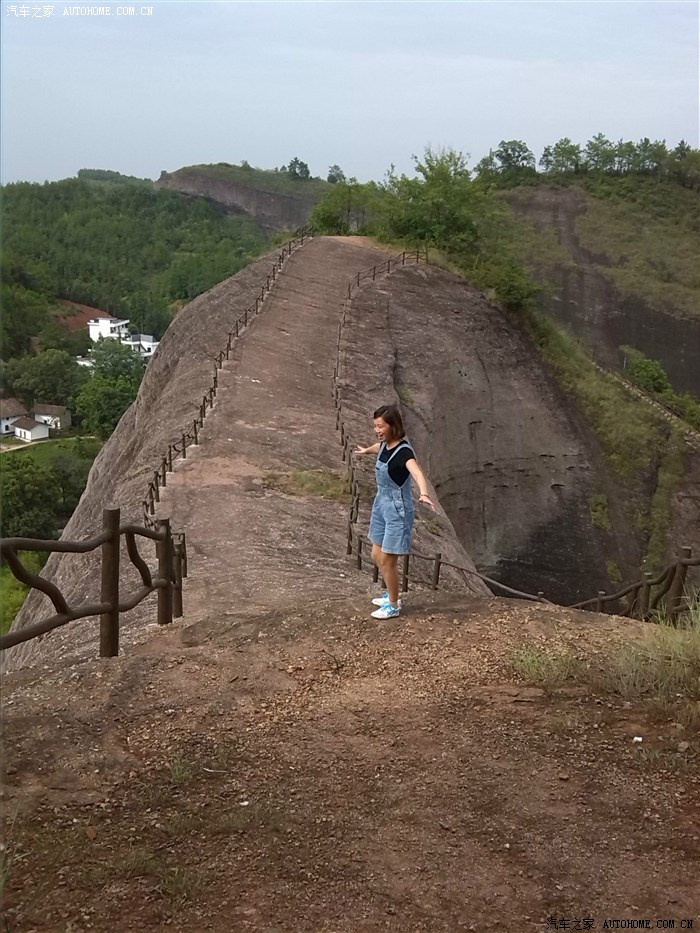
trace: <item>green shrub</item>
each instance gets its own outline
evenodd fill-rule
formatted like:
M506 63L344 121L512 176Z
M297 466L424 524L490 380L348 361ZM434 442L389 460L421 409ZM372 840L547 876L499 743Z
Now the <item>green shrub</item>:
M23 604L29 589L15 577L7 565L2 565L0 569L0 634L4 634L9 631L13 621ZM44 553L34 552L22 552L20 558L29 571L36 573L40 572L48 555Z

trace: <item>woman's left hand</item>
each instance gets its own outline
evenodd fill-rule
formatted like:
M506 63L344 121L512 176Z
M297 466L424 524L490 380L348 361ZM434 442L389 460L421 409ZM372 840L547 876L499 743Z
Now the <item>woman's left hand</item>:
M421 495L419 498L419 502L424 502L429 505L432 510L436 511L435 507L431 499L428 495Z

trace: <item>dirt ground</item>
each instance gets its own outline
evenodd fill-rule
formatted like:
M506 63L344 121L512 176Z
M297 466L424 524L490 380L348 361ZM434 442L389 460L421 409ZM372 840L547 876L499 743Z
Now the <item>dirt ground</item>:
M669 717L652 720L643 706L595 694L574 685L548 692L520 681L511 664L515 652L567 648L593 665L621 637L637 637L641 623L506 600L415 591L400 622L369 619L367 597L332 600L227 625L220 617L148 631L148 639L121 658L12 673L4 681L4 929L13 933L83 933L87 931L255 931L261 933L430 933L540 931L551 929L606 929L604 921L638 919L700 923L700 744Z

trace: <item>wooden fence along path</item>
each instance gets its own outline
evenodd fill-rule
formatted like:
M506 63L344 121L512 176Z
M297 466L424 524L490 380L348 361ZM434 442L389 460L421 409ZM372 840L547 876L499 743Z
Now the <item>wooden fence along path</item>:
M119 653L119 615L132 609L153 592L158 591L158 624L167 624L183 614L182 581L187 575L186 533L172 531L169 520L155 518L156 506L177 457L186 458L188 447L199 444L199 433L217 395L218 374L234 345L259 312L286 259L313 234L307 226L283 247L253 304L234 321L225 346L215 358L212 385L203 398L191 427L183 429L180 441L169 446L149 483L143 503L144 526L120 523L120 509L104 509L102 533L91 539L79 542L16 538L0 540L0 557L19 581L46 594L56 610L54 615L0 637L0 651L45 634L70 622L100 616L100 656L111 657ZM355 275L348 285L338 330L338 344L333 380L333 395L336 411L336 429L340 431L343 461L349 466L352 493L347 540L347 555L354 555L358 570L363 570L363 545L370 542L357 531L360 496L359 485L353 465L350 437L343 415L339 376L341 342L353 294L364 283L409 265L428 261L427 252L418 250L402 253ZM666 612L674 619L685 606L685 582L688 567L700 565L700 558L692 558L691 548L685 547L678 559L655 576L647 573L638 581L611 595L599 592L597 596L569 608L604 610L606 605L627 598L625 615L646 618L665 600ZM27 569L18 555L22 551L84 553L101 548L101 593L99 602L85 602L71 608L56 585ZM402 590L408 591L410 562L415 559L432 562L431 587L437 590L442 566L473 575L509 596L546 603L543 592L535 595L514 590L474 570L442 561L440 552L431 556L413 552L402 559ZM139 572L143 586L127 597L120 593L120 555L123 536L131 563ZM137 537L155 541L158 570L155 579L137 548ZM378 568L373 564L373 578L378 580Z
M608 606L617 606L621 600L626 600L626 607L615 614L646 619L663 606L670 619L675 620L688 604L685 588L688 567L700 565L700 557L693 558L691 547L682 547L677 558L656 575L645 571L638 580L610 595L600 590L595 597L575 604L566 608L604 612ZM348 466L351 488L351 503L347 533L347 555L354 556L357 569L363 570L363 549L366 544L371 551L371 541L358 530L358 518L360 502L360 489L352 458L352 446L347 425L343 418L343 404L341 396L340 361L342 337L353 295L364 282L375 280L378 276L394 272L408 264L429 263L427 251L417 251L403 253L354 276L348 284L338 331L337 355L333 383L333 395L336 411L336 428L340 433L343 460ZM411 559L432 562L430 585L433 590L438 589L442 566L476 577L505 595L531 601L549 603L542 592L531 594L516 590L474 570L443 561L439 552L431 556L413 551L402 558L401 588L403 592L408 592ZM610 372L628 388L663 410L661 406L622 377ZM373 581L378 582L378 567L371 561ZM688 439L700 445L700 435Z
M10 538L0 541L0 555L17 579L29 587L43 592L51 601L56 612L53 616L4 635L0 640L0 649L6 649L45 634L69 622L100 615L100 657L113 657L119 654L119 615L134 608L154 591L158 592L157 623L166 624L183 615L182 598L182 582L187 573L186 542L184 532L173 536L168 519L159 520L157 530L132 524L120 524L120 509L103 509L103 531L94 538L79 542L42 540L25 538ZM85 553L101 548L101 593L99 602L86 602L71 607L57 586L26 568L20 559L18 552L27 550L44 552ZM140 574L142 586L134 593L124 597L120 592L120 557L122 536L125 540L129 560ZM137 545L137 537L155 541L158 565L157 578L153 576Z

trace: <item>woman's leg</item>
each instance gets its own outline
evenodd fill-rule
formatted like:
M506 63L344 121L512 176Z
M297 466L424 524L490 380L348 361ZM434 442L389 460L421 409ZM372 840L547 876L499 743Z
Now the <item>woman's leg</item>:
M382 557L383 553L382 550L381 545L374 543L373 542L371 555L373 561L378 567L381 574L382 570Z
M398 555L388 553L381 551L382 561L380 568L386 584L389 600L393 606L398 606L399 598L399 584Z

